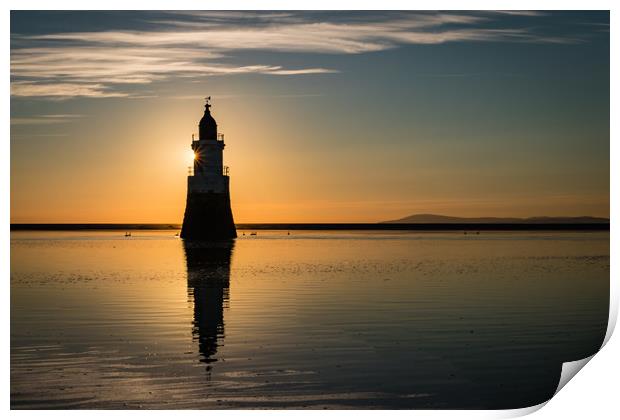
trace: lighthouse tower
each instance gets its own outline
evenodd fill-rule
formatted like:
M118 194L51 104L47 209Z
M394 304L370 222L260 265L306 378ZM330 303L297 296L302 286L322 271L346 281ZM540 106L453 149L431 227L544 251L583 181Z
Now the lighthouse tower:
M230 202L228 167L223 166L224 135L217 132L217 124L210 112L210 96L206 101L204 114L199 123L199 134L198 139L192 138L191 146L194 152L194 159L193 172L188 177L186 206L183 224L180 236L186 239L226 239L237 238Z

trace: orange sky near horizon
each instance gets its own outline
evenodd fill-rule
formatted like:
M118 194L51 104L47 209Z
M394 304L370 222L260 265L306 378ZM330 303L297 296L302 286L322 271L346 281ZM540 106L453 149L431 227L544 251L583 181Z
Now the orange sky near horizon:
M512 162L491 160L494 150L487 150L490 157L476 167L449 156L438 160L438 153L425 144L395 147L388 142L367 145L366 151L354 151L330 137L330 129L320 127L320 115L316 115L316 128L292 138L286 136L300 127L312 126L313 121L301 121L287 110L287 101L275 101L269 109L258 106L259 100L215 100L213 113L226 140L224 160L231 168L231 202L236 223L375 222L400 218L417 212L469 217L486 216L509 217L593 215L608 218L609 198L607 194L556 192L545 184L532 188L538 174L528 174L527 165L536 165L527 154L510 156ZM134 100L107 111L104 118L93 116L81 118L70 126L77 133L61 148L55 147L59 139L44 144L26 160L12 159L11 223L181 223L185 204L187 167L191 165L191 134L197 131L197 123L202 114L202 100L194 99L146 106ZM569 185L587 187L588 181L576 173ZM93 131L87 138L76 134L90 127L107 127L104 132ZM106 147L107 136L121 140L122 148ZM313 136L322 136L324 149L313 144ZM11 153L23 152L20 143ZM454 157L467 157L465 150ZM55 161L60 153L64 162Z

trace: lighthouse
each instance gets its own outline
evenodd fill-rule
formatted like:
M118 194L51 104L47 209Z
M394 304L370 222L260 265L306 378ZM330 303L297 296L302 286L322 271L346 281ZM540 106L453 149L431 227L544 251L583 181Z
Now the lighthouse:
M206 101L204 114L199 123L199 132L198 139L192 138L191 148L194 152L193 168L187 179L187 198L183 224L180 236L186 239L202 239L213 240L237 238L230 202L229 183L229 172L228 167L223 165L224 134L218 133L217 124L210 111L210 96Z

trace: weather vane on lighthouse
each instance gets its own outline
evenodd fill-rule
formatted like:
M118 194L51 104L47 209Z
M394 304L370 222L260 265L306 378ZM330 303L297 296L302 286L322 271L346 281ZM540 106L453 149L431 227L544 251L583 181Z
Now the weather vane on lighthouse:
M228 167L223 165L224 136L217 131L217 124L210 112L212 98L208 95L205 99L205 112L199 123L199 132L198 139L192 138L191 146L195 156L194 160L193 171L188 177L187 201L181 233L181 237L187 239L228 239L237 237L230 202Z

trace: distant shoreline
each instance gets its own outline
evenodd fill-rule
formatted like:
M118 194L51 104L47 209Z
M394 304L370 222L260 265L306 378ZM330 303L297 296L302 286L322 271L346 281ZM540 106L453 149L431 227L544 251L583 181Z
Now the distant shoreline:
M263 223L245 224L241 223L236 225L237 230L370 230L393 231L397 230L412 231L609 231L610 223L388 223ZM10 224L11 231L71 231L94 230L120 230L124 231L141 230L177 230L181 229L181 224L108 224L91 224Z

